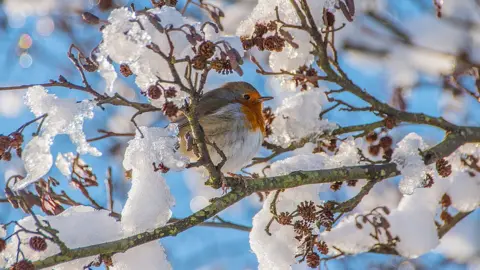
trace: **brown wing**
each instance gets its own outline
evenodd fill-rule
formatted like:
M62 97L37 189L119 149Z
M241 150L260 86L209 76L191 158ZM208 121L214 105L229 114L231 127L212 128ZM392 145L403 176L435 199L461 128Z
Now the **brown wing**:
M197 106L197 111L198 118L201 124L205 121L209 122L206 116L211 114L229 103L228 99L222 98L221 99L222 95L215 94L213 93L217 91L221 91L224 89L216 89L206 93L200 100ZM186 143L185 135L189 129L189 125L188 121L186 117L182 115L177 119L172 122L178 124L179 131L180 147L180 151L194 159L193 153L187 151L186 147L187 141Z

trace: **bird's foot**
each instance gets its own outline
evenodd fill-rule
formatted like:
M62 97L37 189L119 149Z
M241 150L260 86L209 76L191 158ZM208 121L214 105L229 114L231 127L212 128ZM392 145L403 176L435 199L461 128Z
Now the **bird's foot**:
M251 177L238 174L231 173L227 173L227 175L235 179L235 185L239 185L243 184L243 187L246 189L248 186L248 181L254 178Z

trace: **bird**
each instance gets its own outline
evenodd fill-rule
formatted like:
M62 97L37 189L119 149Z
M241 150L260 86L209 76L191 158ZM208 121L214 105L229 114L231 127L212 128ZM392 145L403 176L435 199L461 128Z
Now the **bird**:
M267 96L261 96L255 87L246 82L239 81L237 82L229 82L220 87L205 93L200 99L196 108L196 113L200 125L204 132L206 139L211 143L206 146L213 163L217 165L222 161L222 157L212 144L214 144L222 151L226 158L226 161L221 169L222 173L232 174L238 171L254 157L260 149L265 137L265 121L262 113L263 107L263 102L273 99L273 97ZM179 152L191 158L191 162L198 158L191 149L191 140L189 123L186 117L183 115L174 121L178 125L180 145Z

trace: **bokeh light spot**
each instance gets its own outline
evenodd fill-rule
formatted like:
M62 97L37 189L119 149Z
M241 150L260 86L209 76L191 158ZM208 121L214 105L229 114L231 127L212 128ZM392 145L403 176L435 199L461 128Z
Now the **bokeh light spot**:
M22 68L28 68L32 65L33 61L33 59L29 53L25 52L21 54L19 58L19 63Z
M32 45L32 39L30 35L26 34L22 34L19 40L18 44L19 48L24 49L24 50L29 49Z
M48 16L37 19L36 30L40 35L45 36L50 36L54 30L55 28L55 24L52 18Z
M8 23L11 28L19 28L23 27L26 21L26 17L21 15L16 15L18 16L13 16L8 18Z

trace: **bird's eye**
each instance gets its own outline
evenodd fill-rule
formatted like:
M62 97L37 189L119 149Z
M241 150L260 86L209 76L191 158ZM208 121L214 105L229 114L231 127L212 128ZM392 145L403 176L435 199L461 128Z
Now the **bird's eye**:
M245 100L249 100L250 99L250 95L246 94L243 96Z

